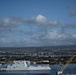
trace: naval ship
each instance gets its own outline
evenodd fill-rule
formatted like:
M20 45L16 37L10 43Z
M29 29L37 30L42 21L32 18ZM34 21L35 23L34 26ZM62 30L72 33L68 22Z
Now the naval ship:
M17 60L19 61L13 61L9 63L5 63L0 65L0 71L10 71L14 70L12 71L17 70L51 70L51 69L48 64L46 65L47 64L43 65L41 65L34 63L32 65L30 61L21 60Z

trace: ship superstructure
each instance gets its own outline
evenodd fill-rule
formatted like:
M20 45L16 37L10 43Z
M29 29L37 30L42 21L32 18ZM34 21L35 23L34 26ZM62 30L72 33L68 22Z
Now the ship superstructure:
M30 61L26 61L20 60L22 61L15 61L8 63L2 64L1 70L7 70L5 71L12 70L50 70L52 69L48 66L50 65L37 65L36 63L32 64L31 63Z

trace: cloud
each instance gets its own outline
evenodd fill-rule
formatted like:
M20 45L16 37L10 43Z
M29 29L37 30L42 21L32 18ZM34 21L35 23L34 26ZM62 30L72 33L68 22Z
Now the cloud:
M34 34L32 31L26 31L15 29L6 29L8 28L4 29L5 28L1 29L0 30L0 35L3 34L1 35L13 33L16 34L21 34L26 35L30 35L30 36Z
M63 33L59 31L55 30L51 31L48 31L44 36L43 34L42 39L53 40L61 40L72 39L76 38L76 34L73 34Z
M35 22L42 25L49 26L47 25L51 26L55 26L60 24L61 23L57 20L54 20L48 21L46 17L41 15L37 15L39 16L34 17Z
M61 38L63 35L59 33L56 31L51 31L47 32L47 33L44 38L45 39L53 40Z
M67 28L71 27L72 28L76 28L76 23L66 23L61 27L63 28Z
M76 38L76 34L72 34L73 37Z
M0 44L6 45L8 42L8 46L12 46L11 45L15 46L16 43L16 46L39 46L54 45L59 45L64 44L65 46L65 42L67 44L76 44L75 38L76 40L76 34L66 33L65 29L67 28L68 29L69 27L74 28L76 28L76 23L68 23L62 24L57 20L48 20L45 16L41 15L38 15L31 18L32 19L19 18L11 17L0 19L0 35L4 34L7 35L5 34L10 35L6 38L4 37L0 37ZM19 24L20 25L23 26L21 25L26 25L28 24L30 25L34 26L32 25L38 26L39 24L39 30L38 28L36 32L36 30L31 30L30 31L31 27L29 28L26 26L26 28L24 30L23 28L24 26L21 28L19 27L18 29ZM12 33L14 33L14 39L10 37L11 32ZM17 39L15 39L16 34L20 34L16 36L19 38ZM25 37L20 35L23 35L21 34L25 35ZM27 32L27 28L26 30L27 27L29 29ZM17 28L13 28L13 27L17 27ZM21 37L18 37L19 36Z
M68 38L71 38L71 35L61 32L61 31L54 30L52 31L48 31L43 38L49 40L64 40Z
M35 17L34 18L36 22L37 23L42 24L46 24L47 22L47 21L46 17L42 16L43 15L39 15Z
M39 34L36 38L36 36L30 37L24 37L16 39L10 39L12 38L8 39L10 38L4 38L0 39L0 43L6 46L8 45L9 46L13 45L14 47L16 43L16 46L46 46L59 45L67 45L76 44L75 38L76 40L76 34L65 34L67 33L63 34L58 31L54 30L55 31L49 31L44 35L40 37Z
M1 43L6 43L4 44L9 43L13 42L13 40L2 38L0 40Z
M74 33L75 34L62 33L61 31L55 30L51 30L53 31L48 31L44 34L38 35L36 38L36 36L31 38L27 38L23 41L29 43L28 45L32 45L35 46L33 45L39 46L39 45L43 46L47 46L50 45L48 46L55 45L69 45L73 44L71 45L76 44L76 40L75 42L76 38L76 34Z
M24 24L38 24L36 25L40 24L38 25L44 25L49 26L47 25L53 26L54 24L54 26L59 24L59 21L55 20L51 21L48 21L46 17L42 15L37 15L37 16L30 19L18 18L17 18L13 17L15 18L11 17L0 19L0 27L7 27L16 26Z
M0 27L7 27L16 26L17 24L21 24L22 23L20 19L18 18L2 18L4 19L0 19Z
M57 20L53 20L49 22L49 25L59 25L61 23Z
M45 35L41 36L41 42L45 43L45 45L65 45L76 44L76 40L75 42L76 38L76 34L72 34L62 33L56 30L52 30L54 31L48 31Z
M25 47L26 46L40 46L40 41L38 40L36 40L32 38L27 38L26 37L22 38L13 39L5 38L0 38L0 46L7 46L5 47L10 46L11 46L11 45L15 47L16 45L16 47L19 46L20 47L21 46Z
M76 9L73 9L75 10L70 11L69 16L74 17L72 16L76 16Z

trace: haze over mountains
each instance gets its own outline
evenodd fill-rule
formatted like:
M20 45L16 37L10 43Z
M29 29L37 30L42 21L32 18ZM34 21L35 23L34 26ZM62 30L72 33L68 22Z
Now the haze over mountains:
M8 51L12 51L12 50L17 51L21 50L19 51L24 50L29 50L27 51L32 50L34 51L35 49L36 51L39 50L50 50L48 51L53 50L71 50L76 49L76 45L66 45L62 46L46 46L34 47L0 47L0 50Z

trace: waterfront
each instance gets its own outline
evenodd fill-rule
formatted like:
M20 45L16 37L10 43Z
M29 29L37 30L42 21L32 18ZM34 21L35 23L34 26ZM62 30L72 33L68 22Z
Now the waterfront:
M59 69L59 65L50 65L51 69L52 70L44 71L39 71L41 70L37 71L17 71L5 72L0 72L0 75L56 75L56 71ZM64 74L76 74L76 64L71 64L67 66L63 73Z
M74 57L71 63L76 63L76 46L75 45L73 46L56 46L42 47L1 47L0 50L0 62L10 61L17 60L27 60L40 63L41 62L45 61L46 60L47 61L48 59L50 65L51 64L59 64L60 62L64 64L66 64L66 63L74 54Z

